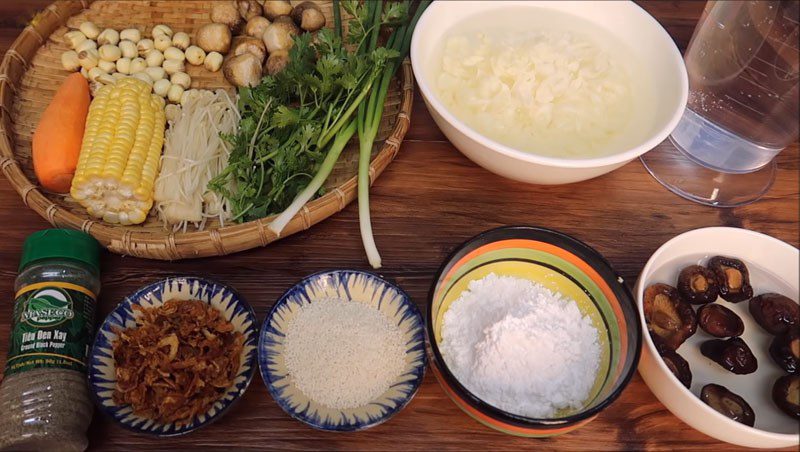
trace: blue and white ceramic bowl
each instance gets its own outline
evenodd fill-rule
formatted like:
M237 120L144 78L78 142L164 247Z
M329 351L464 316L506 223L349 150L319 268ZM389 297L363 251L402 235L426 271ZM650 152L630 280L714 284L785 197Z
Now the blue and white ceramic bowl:
M246 391L255 370L257 356L256 345L257 338L256 319L253 309L231 288L213 281L192 277L177 277L166 279L146 286L124 299L106 318L99 328L89 357L88 384L96 404L100 410L130 430L165 437L186 434L219 419L228 408ZM112 397L116 382L112 345L117 336L114 330L136 327L135 320L140 314L132 309L135 304L145 307L157 307L171 299L204 301L219 310L245 338L238 374L230 388L206 413L198 416L189 424L178 426L174 424L162 424L149 419L134 415L129 405L117 405Z
M287 291L272 308L265 321L261 330L258 353L260 372L269 391L281 408L293 417L317 429L342 432L362 430L382 423L401 411L412 399L422 381L426 364L424 322L419 310L404 291L374 274L355 270L338 270L314 274L306 278ZM309 399L296 387L287 372L283 356L285 331L301 306L320 300L336 298L365 304L378 310L399 326L406 339L405 370L385 393L365 406L343 410L333 409Z

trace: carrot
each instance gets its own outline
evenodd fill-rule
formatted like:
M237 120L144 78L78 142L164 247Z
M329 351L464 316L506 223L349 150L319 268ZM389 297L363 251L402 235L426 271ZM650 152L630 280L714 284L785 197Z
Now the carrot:
M79 73L74 73L67 77L44 112L33 135L32 152L34 171L42 187L55 193L68 193L78 162L90 100L89 82Z

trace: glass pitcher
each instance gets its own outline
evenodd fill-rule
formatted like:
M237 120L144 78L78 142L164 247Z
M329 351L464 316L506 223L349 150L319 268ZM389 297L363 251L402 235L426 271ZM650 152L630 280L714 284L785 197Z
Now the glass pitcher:
M681 120L667 142L642 157L642 162L656 179L675 193L701 203L722 207L746 204L759 198L770 188L775 176L774 156L798 138L799 123L798 76L799 63L798 40L798 18L800 14L800 1L708 1L684 56L690 83L687 107Z

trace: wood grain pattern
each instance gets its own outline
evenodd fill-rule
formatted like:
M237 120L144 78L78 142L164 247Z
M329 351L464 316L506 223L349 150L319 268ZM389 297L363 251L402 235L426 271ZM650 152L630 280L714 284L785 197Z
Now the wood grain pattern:
M755 204L737 209L715 209L691 203L668 193L635 161L614 172L594 180L566 186L548 187L523 185L494 176L467 160L445 140L420 101L414 107L412 124L397 159L374 185L371 199L376 240L384 258L383 274L397 282L423 307L435 271L451 249L478 232L500 225L529 224L555 228L585 241L606 256L631 287L651 253L674 235L699 227L724 225L747 228L772 235L797 247L800 242L798 222L800 181L797 142L779 156L779 178L767 197ZM658 402L637 374L620 399L587 426L565 436L543 440L521 439L497 433L472 420L449 401L429 371L415 400L392 421L365 432L337 435L315 431L288 417L273 401L257 376L243 399L220 421L187 437L163 440L133 434L97 415L89 431L92 450L224 448L300 450L317 449L370 450L493 450L519 448L545 450L737 450L689 428ZM121 298L143 284L171 274L203 274L231 284L252 304L260 320L282 292L308 273L333 268L368 268L359 240L357 208L353 205L310 230L267 247L224 257L174 263L149 261L104 253L103 291L99 301L98 318L102 319ZM23 240L27 235L49 224L25 207L5 179L0 181L0 222L3 226L0 261L0 348L7 348L13 283ZM642 6L664 24L681 48L687 44L703 2L656 1ZM0 49L6 49L35 9L49 3L43 0L0 2ZM4 352L0 352L0 366L4 361Z

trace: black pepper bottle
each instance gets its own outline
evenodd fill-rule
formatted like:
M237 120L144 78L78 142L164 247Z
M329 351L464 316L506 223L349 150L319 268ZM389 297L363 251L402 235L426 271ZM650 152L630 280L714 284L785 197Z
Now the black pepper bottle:
M83 451L89 446L86 434L94 410L86 383L86 364L94 329L95 300L100 290L99 243L84 232L61 229L50 229L34 233L26 239L15 285L15 295L9 351L0 392L0 450L40 450Z

